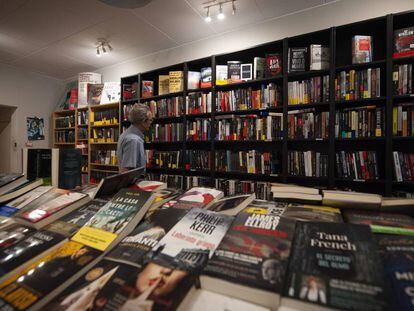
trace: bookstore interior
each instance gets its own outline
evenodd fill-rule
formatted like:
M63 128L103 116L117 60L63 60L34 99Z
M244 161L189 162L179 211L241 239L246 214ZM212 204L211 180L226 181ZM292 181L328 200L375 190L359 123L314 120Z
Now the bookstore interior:
M0 310L198 310L313 310L414 310L414 79L414 2L374 0L301 1L199 0L70 1L0 1L0 94L0 141L1 147L0 184ZM89 45L87 58L81 54Z

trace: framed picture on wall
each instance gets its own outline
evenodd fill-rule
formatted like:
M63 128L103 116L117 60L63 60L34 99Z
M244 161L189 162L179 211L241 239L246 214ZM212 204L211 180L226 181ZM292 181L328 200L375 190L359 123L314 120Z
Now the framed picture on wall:
M33 117L27 117L27 133L28 139L29 141L38 140L43 140L45 139L44 132L44 120L43 118Z

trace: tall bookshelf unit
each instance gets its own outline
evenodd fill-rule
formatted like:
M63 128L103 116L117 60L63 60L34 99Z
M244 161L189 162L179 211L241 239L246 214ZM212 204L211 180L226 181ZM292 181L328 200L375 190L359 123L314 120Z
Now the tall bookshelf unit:
M212 93L212 111L196 115L187 114L171 117L156 117L154 123L164 124L182 122L184 140L172 143L156 142L146 143L146 149L181 151L181 165L176 168L146 168L148 172L187 176L195 175L209 177L212 186L214 179L219 178L290 183L333 189L347 189L391 195L394 191L403 190L414 192L414 181L395 182L393 161L393 151L414 152L414 136L399 137L392 134L393 120L393 107L401 103L414 102L414 94L399 96L393 94L393 65L398 64L414 63L414 57L393 59L394 40L393 35L395 30L414 25L414 12L410 11L376 18L351 24L322 30L256 46L245 50L203 58L122 78L121 85L136 82L140 89L142 80L150 80L154 82L154 97L142 99L142 92L138 90L136 99L122 101L121 112L132 103L181 97L184 104L188 95L195 92ZM254 114L259 116L270 112L283 112L283 137L272 141L219 141L215 139L218 121L222 115L236 115ZM228 61L236 60L245 63L253 63L254 57L264 57L269 53L281 53L283 60L283 72L279 76L224 85L216 85L216 65L226 65ZM243 151L253 149L263 152L277 152L280 156L280 171L269 175L219 171L215 166L216 152L222 150ZM380 136L352 138L335 137L335 115L345 109L356 109L367 106L373 109L382 107L385 112L384 129ZM256 91L263 84L274 83L280 87L282 96L280 103L272 108L225 112L219 111L216 100L219 92L250 88ZM380 68L380 94L370 98L345 100L336 97L335 77L342 72L364 70ZM312 108L317 112L329 112L328 139L295 139L288 136L287 129L289 111ZM339 178L337 171L337 157L342 151L351 153L356 151L375 152L378 169L378 178L366 180ZM330 69L288 73L287 66L289 48L308 46L312 44L321 44L330 47ZM298 105L288 105L288 82L307 80L318 76L329 76L329 97L324 101ZM296 176L289 173L288 152L305 151L318 152L328 158L328 168L326 176L314 177ZM373 62L361 64L352 64L352 39L353 35L369 35L373 37ZM158 75L181 69L184 73L184 87L183 92L172 94L158 95ZM186 138L187 125L194 119L211 119L211 135L207 141L196 141ZM199 71L203 67L212 67L212 88L192 90L187 89L188 71ZM204 150L211 153L211 166L201 170L189 168L187 152L193 150ZM128 122L122 121L124 126L128 126Z

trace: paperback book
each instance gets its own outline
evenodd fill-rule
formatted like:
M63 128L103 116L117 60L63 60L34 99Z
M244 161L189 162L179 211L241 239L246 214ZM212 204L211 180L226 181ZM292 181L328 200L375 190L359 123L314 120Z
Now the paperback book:
M203 208L207 209L209 205L213 204L214 201L220 199L225 195L222 191L211 188L195 187L190 189L176 199L175 200L171 200L162 206L166 208L173 207L177 208L190 209L194 207Z

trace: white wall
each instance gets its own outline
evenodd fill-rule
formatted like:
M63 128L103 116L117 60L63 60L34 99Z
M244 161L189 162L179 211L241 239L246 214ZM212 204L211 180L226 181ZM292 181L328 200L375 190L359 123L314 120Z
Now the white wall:
M142 57L104 68L97 72L102 73L104 81L119 81L121 77L130 75L145 71L207 56L240 50L259 44L297 35L370 18L381 16L392 13L414 9L414 0L340 0L315 8L279 18L269 20L262 23L205 39Z
M21 170L21 150L25 145L27 141L26 126L26 117L36 116L37 117L43 117L45 121L45 140L33 142L33 147L42 148L51 147L52 143L51 130L51 115L59 98L64 90L64 85L62 81L49 77L25 71L15 67L4 65L0 65L0 105L17 107L11 118L10 127L4 130L10 131L10 140L4 144L0 144L0 162L10 163L9 170L17 172Z

